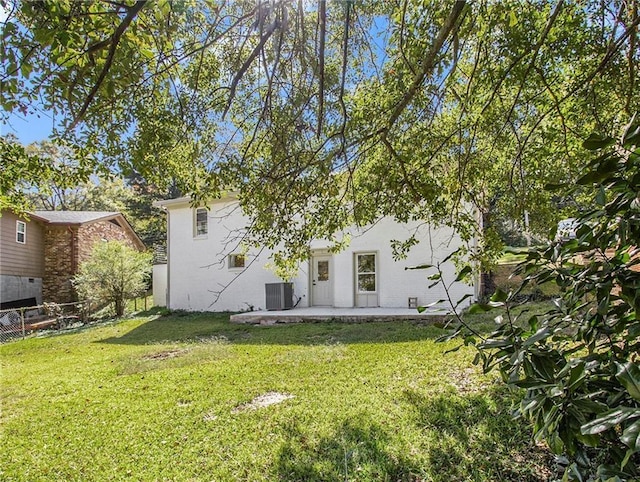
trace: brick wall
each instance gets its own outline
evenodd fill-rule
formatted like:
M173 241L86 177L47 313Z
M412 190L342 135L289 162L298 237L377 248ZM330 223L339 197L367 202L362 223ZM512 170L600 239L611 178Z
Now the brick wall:
M45 265L43 283L43 301L48 302L66 303L76 301L77 297L72 285L71 280L76 273L79 265L90 256L95 243L105 240L115 240L122 241L131 247L136 247L124 229L117 225L108 221L105 221L78 226L46 226L45 231L45 246L44 251Z
M43 294L43 301L63 303L75 301L75 294L70 280L75 270L75 254L77 243L77 228L70 226L50 226L45 226L44 261Z
M78 255L78 264L89 258L93 249L94 244L98 242L115 240L123 242L130 247L135 249L137 247L123 228L109 221L88 224L80 226L78 233L79 234Z

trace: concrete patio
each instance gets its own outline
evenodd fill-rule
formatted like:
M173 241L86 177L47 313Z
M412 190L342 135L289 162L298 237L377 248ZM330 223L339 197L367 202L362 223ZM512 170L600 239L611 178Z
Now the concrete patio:
M270 324L331 321L350 322L395 321L406 320L428 322L435 322L442 321L450 312L443 310L430 309L420 314L416 309L400 308L344 308L322 307L306 307L280 311L259 311L240 313L231 316L230 321L235 323L258 324Z

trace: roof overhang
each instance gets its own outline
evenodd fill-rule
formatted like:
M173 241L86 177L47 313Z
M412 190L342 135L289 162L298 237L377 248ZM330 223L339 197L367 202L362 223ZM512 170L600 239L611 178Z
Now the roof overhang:
M110 213L84 221L76 221L52 220L34 213L28 213L29 217L38 221L46 225L55 226L70 226L77 227L85 225L93 224L97 222L114 221L128 233L130 238L136 246L139 251L147 249L144 243L127 220L123 214L116 212Z
M191 206L195 205L193 199L189 196L187 196L178 198L156 201L152 203L153 206L159 208L167 210L176 207L180 207ZM213 198L208 201L210 202L221 202L238 199L238 191L225 191L227 192L222 192L220 198ZM199 205L205 204L204 202Z

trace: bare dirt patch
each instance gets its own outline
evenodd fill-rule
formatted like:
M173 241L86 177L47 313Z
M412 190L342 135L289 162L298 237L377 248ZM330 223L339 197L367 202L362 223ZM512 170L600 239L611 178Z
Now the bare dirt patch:
M486 382L478 379L479 371L473 368L466 368L454 371L451 375L450 383L456 388L458 392L462 394L475 393L479 392L485 389L490 385Z
M264 394L256 397L250 402L239 405L232 410L232 413L238 413L250 410L254 410L283 402L283 401L294 398L294 396L290 394L275 392L268 392Z
M141 358L146 361L159 360L164 360L174 358L185 354L189 351L185 349L176 349L172 350L167 350L145 356Z

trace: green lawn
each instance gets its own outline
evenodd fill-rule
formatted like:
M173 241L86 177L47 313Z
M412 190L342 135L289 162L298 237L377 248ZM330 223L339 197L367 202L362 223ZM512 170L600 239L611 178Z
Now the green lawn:
M0 480L164 480L255 481L259 480L440 481L548 480L549 453L529 441L529 430L509 417L513 402L493 379L481 375L471 363L473 352L467 348L445 355L455 343L435 343L440 329L412 323L312 324L267 327L232 325L224 315L176 315L160 318L150 316L87 329L74 333L28 339L0 346L1 378L1 426L2 458ZM270 391L294 396L279 404L249 410L245 404Z

